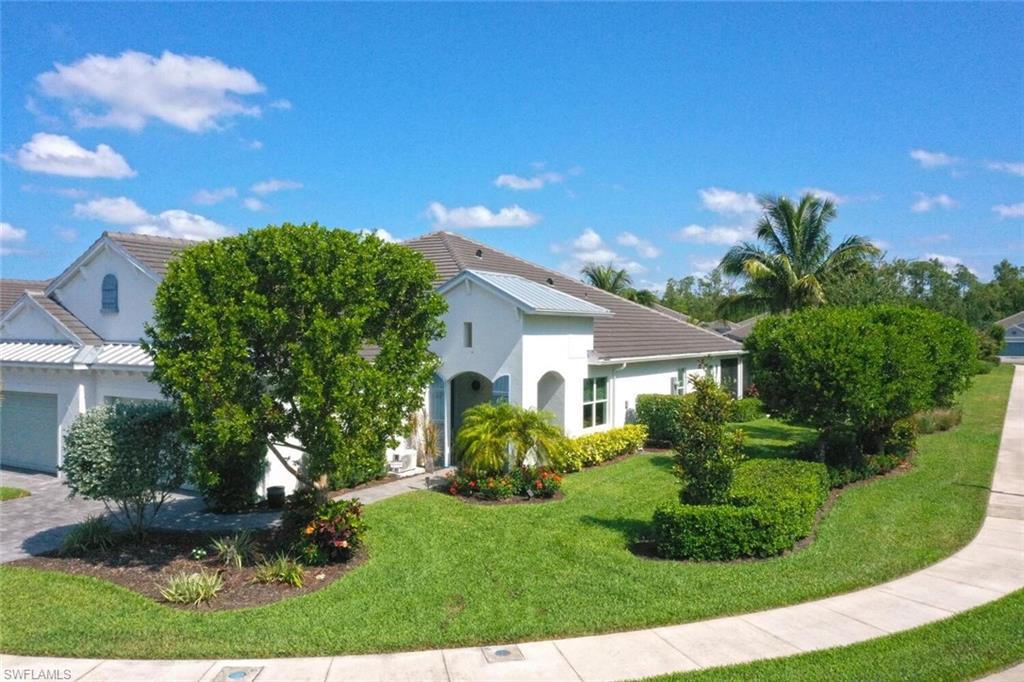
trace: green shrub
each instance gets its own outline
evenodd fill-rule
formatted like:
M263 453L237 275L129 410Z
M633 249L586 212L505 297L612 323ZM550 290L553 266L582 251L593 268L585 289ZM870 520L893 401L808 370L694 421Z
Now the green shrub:
M94 408L76 418L65 436L63 469L72 495L103 501L111 511L116 510L120 518L133 533L140 534L148 527L170 494L186 482L189 465L189 449L181 438L177 412L168 403L117 403Z
M636 418L638 423L647 427L648 433L648 441L652 444L662 446L673 446L678 440L678 415L686 396L678 395L643 394L636 397Z
M647 427L641 424L632 424L582 436L567 441L560 468L564 471L577 471L585 467L592 466L618 457L635 454L640 451L648 440Z
M362 504L357 500L346 500L342 499L325 503L316 509L312 518L302 531L298 544L298 552L303 562L309 565L318 565L348 561L362 544L366 526L364 521Z
M758 397L746 397L741 399L733 401L730 407L728 421L736 423L747 422L761 418L765 415L762 402Z
M278 583L287 584L297 588L302 587L304 576L304 569L297 561L283 552L279 552L269 559L265 559L256 564L253 578L254 582L267 584L272 583Z
M211 541L211 545L217 559L226 566L232 566L240 568L251 561L255 554L255 539L251 531L243 530L233 535L215 539Z
M977 340L978 352L977 359L991 368L999 364L999 356L1002 350L1005 340L1005 330L1002 326L993 323L983 330L975 330Z
M775 316L759 321L745 343L761 396L769 412L815 426L823 432L842 427L854 428L866 454L880 453L886 435L896 422L924 409L951 405L958 393L968 385L971 363L976 354L975 336L965 324L943 315L914 307L873 306L861 308L830 307L806 310L787 316Z
M60 554L71 556L80 556L107 551L115 545L115 537L114 532L109 523L101 516L90 516L70 530L61 542Z
M851 483L872 478L876 476L888 473L905 461L903 457L892 454L864 456L857 466L847 466L839 467L829 466L828 470L830 486L836 488L842 487Z
M226 513L242 511L250 508L257 502L257 489L267 469L267 449L264 443L256 442L209 444L194 448L192 459L192 476L208 505L215 511Z
M915 421L911 418L906 418L896 422L889 430L885 437L884 446L884 452L875 454L892 455L904 459L910 456L913 452L918 432Z
M979 359L975 359L971 366L971 374L978 375L988 374L999 366L999 362L995 361L990 361Z
M652 532L657 553L664 558L703 560L730 560L740 558L773 556L793 547L795 542L811 533L817 511L828 497L829 475L823 464L793 460L773 459L748 461L738 466L727 503L702 505L674 504L661 505L654 513Z
M516 496L550 498L560 491L562 486L562 476L555 470L545 467L522 467L510 473L494 475L480 475L461 469L446 475L447 487L449 494L492 501L506 499Z
M693 381L694 390L682 404L679 414L679 431L675 457L676 472L681 482L680 500L685 504L712 504L724 502L728 495L735 467L743 458L742 445L744 437L742 431L729 432L725 427L732 400L728 394L716 386L712 378L702 377Z
M163 585L158 585L159 592L165 600L172 603L176 603L198 605L212 600L224 586L224 582L219 572L208 572L204 570L197 573L180 573L173 576Z

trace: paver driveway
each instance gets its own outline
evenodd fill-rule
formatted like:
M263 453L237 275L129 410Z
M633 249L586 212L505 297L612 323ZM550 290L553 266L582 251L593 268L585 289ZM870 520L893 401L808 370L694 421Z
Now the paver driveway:
M63 481L52 475L2 469L0 473L0 485L30 490L31 496L0 502L0 564L57 549L63 538L72 527L91 515L102 514L106 511L103 503L68 497L69 490ZM157 517L155 525L160 528L228 531L245 528L262 528L276 523L280 516L278 512L267 512L219 515L206 512L204 503L198 496L181 493L173 495L165 504Z

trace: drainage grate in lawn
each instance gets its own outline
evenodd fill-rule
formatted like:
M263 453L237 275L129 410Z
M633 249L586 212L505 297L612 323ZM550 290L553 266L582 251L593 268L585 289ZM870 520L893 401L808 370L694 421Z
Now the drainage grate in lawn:
M213 682L254 682L263 670L263 667L224 667L215 678Z

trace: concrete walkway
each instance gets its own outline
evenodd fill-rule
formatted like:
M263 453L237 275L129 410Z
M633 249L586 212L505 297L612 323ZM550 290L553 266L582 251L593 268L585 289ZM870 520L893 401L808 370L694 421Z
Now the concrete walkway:
M1024 586L1024 366L1016 367L987 516L978 535L965 548L941 562L900 579L844 595L766 611L699 622L603 635L485 647L473 647L378 655L282 659L197 661L105 661L3 656L4 679L16 679L5 670L35 671L38 680L45 671L57 671L51 679L95 681L133 679L189 681L376 681L395 680L453 682L469 681L572 680L591 682L632 679L790 655L852 644L931 623L999 598Z
M432 473L423 473L402 478L386 483L371 485L333 496L336 499L358 499L364 504L369 504L413 491L427 489L442 482L447 473L454 471L454 468L441 468Z

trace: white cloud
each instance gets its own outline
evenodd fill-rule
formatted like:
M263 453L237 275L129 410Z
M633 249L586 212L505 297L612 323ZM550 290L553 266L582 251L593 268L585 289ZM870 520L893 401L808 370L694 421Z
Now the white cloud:
M75 188L70 188L48 187L29 184L23 184L20 188L22 192L36 194L50 194L66 198L77 199L85 198L89 193L83 189Z
M246 148L253 150L259 150L263 149L264 145L262 141L254 139L246 143Z
M60 240L66 242L75 242L78 238L78 231L72 228L60 228L55 232Z
M291 110L293 105L289 100L283 98L272 101L269 105L271 108L283 110Z
M245 69L229 67L215 58L181 55L166 51L158 58L141 52L127 51L118 56L90 55L70 65L55 64L54 70L39 75L36 80L42 94L64 101L70 108L70 115L80 127L117 127L139 130L152 118L192 132L221 128L225 121L239 115L259 116L260 108L243 100L244 96L261 93L266 89Z
M261 200L254 197L247 197L242 202L244 207L251 211L261 211L269 207Z
M528 178L513 174L500 174L493 183L497 186L519 191L526 190L535 190L543 188L545 185L561 183L565 178L562 174L554 172L546 172Z
M304 187L302 183L290 180L269 179L254 184L250 189L253 193L264 195L281 191L297 189Z
M513 227L528 227L540 222L542 215L531 212L517 205L505 207L495 212L482 205L449 208L438 202L432 202L427 209L427 214L432 220L436 227L459 229Z
M0 222L0 243L23 242L27 235L27 231L24 229L16 227L8 222Z
M378 228L374 229L361 229L357 232L362 235L372 235L383 241L391 243L396 243L400 241L393 236L390 232L382 228Z
M639 255L644 258L656 258L661 255L661 249L653 245L649 240L643 239L632 233L627 231L622 233L617 236L616 241L621 245L634 248Z
M925 260L936 260L946 271L953 272L958 267L956 266L964 265L963 261L958 257L947 255L932 253L927 253L923 256ZM977 274L973 269L968 267L967 269L971 272Z
M703 207L717 213L735 214L750 213L758 213L763 209L756 197L750 193L743 193L716 187L711 187L699 190Z
M851 197L833 192L825 189L814 187L807 187L799 189L801 195L810 193L824 200L831 200L836 206L847 203L851 200Z
M7 158L26 171L73 177L92 178L112 178L117 179L135 176L136 172L131 168L125 159L108 145L99 144L93 152L81 146L69 137L40 132L33 135L30 141L23 144L13 156Z
M1015 175L1024 176L1024 162L989 161L985 164L988 169L993 171L1009 173Z
M695 269L692 274L699 277L703 277L706 276L718 267L720 263L720 259L711 258L691 257L690 262Z
M951 209L958 207L960 204L947 194L929 195L919 192L917 201L911 207L911 211L920 213L929 212L936 208Z
M695 224L691 224L679 230L674 236L677 240L705 244L711 244L732 245L750 236L750 230L742 226L715 226L707 227Z
M105 197L74 205L74 216L81 218L92 219L116 225L129 225L138 224L148 221L151 217L149 213L133 201L125 197L118 197L114 198Z
M1002 204L993 206L992 210L1001 218L1017 218L1024 217L1024 202L1011 204Z
M632 275L638 275L646 273L649 269L641 263L617 253L596 231L588 227L579 235L567 244L552 244L552 251L556 253L565 254L568 258L560 264L560 270L577 278L583 266L592 263L603 265L610 265L620 269L624 269Z
M81 218L92 219L115 225L130 227L135 233L199 240L222 237L229 233L228 228L203 216L178 209L167 210L157 214L151 214L133 201L125 197L97 199L84 203L74 205L74 215Z
M192 200L194 203L202 205L213 205L237 196L237 191L235 187L223 187L223 188L207 190L208 189L201 189L193 195Z
M877 238L873 238L869 240L871 244L881 251L886 251L890 248L891 244L887 241L882 239Z
M921 167L927 169L931 169L955 165L961 163L962 159L950 155L943 152L933 152L922 149L913 149L909 154L911 158L918 162Z

